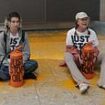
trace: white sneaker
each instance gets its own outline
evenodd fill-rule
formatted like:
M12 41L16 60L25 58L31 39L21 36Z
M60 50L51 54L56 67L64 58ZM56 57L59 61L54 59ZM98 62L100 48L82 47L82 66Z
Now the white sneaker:
M86 93L89 87L89 85L85 83L81 83L79 86L79 87L81 94L82 94Z
M101 86L105 89L105 85Z
M105 85L98 85L99 88L105 89Z

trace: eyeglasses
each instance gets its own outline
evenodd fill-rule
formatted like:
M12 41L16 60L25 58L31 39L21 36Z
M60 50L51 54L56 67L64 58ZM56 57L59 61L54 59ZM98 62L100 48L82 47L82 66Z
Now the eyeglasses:
M91 19L87 18L82 18L79 20L83 21L87 21Z

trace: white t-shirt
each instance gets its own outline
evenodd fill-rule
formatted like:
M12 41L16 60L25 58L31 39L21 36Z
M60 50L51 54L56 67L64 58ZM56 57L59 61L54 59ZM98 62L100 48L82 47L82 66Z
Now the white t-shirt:
M79 51L84 45L85 44L89 42L92 42L94 46L98 46L99 42L95 32L91 29L90 28L84 32L82 32L82 33L77 31L77 30L74 29L76 28L73 28L67 32L66 43L67 46L72 45L74 45Z
M18 46L19 46L20 38L18 33L15 35L14 36L11 32L10 34L10 49L13 50Z

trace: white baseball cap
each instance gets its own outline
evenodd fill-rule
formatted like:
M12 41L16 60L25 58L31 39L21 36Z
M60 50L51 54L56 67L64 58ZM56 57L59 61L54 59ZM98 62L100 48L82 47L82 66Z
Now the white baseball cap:
M87 15L87 13L83 12L78 12L75 17L76 20L79 19L85 18L90 16Z

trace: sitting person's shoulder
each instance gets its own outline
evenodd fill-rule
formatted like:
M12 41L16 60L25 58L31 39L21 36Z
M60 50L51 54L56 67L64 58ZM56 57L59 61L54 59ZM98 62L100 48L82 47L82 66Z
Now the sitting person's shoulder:
M5 32L4 31L0 31L0 38L4 38Z
M95 30L94 30L90 28L87 29L89 30L91 34L96 34Z
M70 34L75 33L75 28L71 28L70 31L69 29L67 33Z

